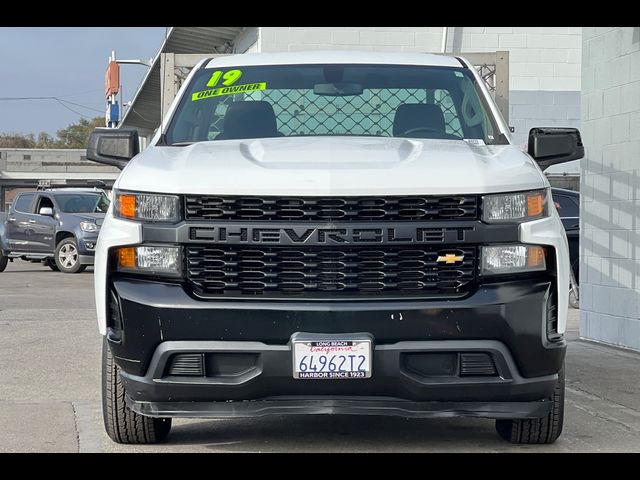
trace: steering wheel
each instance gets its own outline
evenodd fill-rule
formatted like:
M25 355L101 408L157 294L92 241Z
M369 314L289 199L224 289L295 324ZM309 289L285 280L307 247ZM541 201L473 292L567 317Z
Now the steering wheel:
M450 134L441 130L429 127L421 126L423 127L417 127L409 129L404 131L399 134L395 135L396 137L409 136L416 133L421 132L430 132L437 133L439 136L444 134L444 138L460 140L460 137L456 135Z

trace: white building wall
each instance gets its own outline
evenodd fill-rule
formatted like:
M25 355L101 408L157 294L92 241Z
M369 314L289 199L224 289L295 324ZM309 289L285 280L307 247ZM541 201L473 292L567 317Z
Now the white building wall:
M579 126L580 118L581 56L581 27L449 27L447 49L448 53L483 52L506 50L510 52L510 124L515 127L515 140L517 144L525 146L529 129L535 126ZM316 50L329 49L384 51L441 52L443 27L260 27L259 50L263 52Z
M585 338L640 350L640 27L584 27L583 51L582 132L587 154L582 162L581 189L581 242L580 290L581 314L580 335Z

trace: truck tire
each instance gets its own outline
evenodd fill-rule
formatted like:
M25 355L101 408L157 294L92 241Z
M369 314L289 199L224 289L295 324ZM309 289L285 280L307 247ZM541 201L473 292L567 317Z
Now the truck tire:
M171 418L156 418L144 416L132 411L125 403L125 391L120 379L119 368L115 363L106 339L104 338L102 356L102 396L103 416L105 428L108 435L113 441L123 444L153 444L161 442L166 438L171 428Z
M528 419L496 420L496 429L498 433L503 439L512 443L521 444L553 444L561 434L563 429L564 409L565 386L564 365L558 375L558 380L552 396L549 400L552 404L551 411L547 416L536 419Z
M61 240L58 244L55 251L55 262L59 270L64 273L80 273L86 269L86 265L82 265L80 262L80 256L78 252L76 239L72 237L68 237Z
M59 270L54 258L47 258L44 263L47 266L53 271L58 272Z
M1 250L0 251L0 272L3 272L6 268L8 261L8 256L7 258Z

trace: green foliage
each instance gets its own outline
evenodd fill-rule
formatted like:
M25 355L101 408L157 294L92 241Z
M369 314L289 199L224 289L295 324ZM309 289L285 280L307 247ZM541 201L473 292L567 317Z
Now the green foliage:
M67 148L71 149L86 148L89 135L96 127L103 127L105 122L104 117L96 117L91 120L82 119L77 123L71 124L65 128L58 130L57 133L58 139L55 148ZM38 147L42 149L47 147Z
M34 134L10 134L0 133L0 148L48 148L79 149L86 148L88 137L95 127L104 127L104 117L96 117L90 120L82 119L77 123L73 123L64 128L57 131L57 137L54 137L45 132L40 132L36 138Z

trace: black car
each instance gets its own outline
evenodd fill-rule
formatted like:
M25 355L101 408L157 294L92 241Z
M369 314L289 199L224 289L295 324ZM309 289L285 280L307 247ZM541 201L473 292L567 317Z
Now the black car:
M552 188L552 195L555 205L565 229L568 241L571 265L575 278L575 282L579 282L579 244L580 222L579 210L580 208L580 196L579 192L558 188Z

